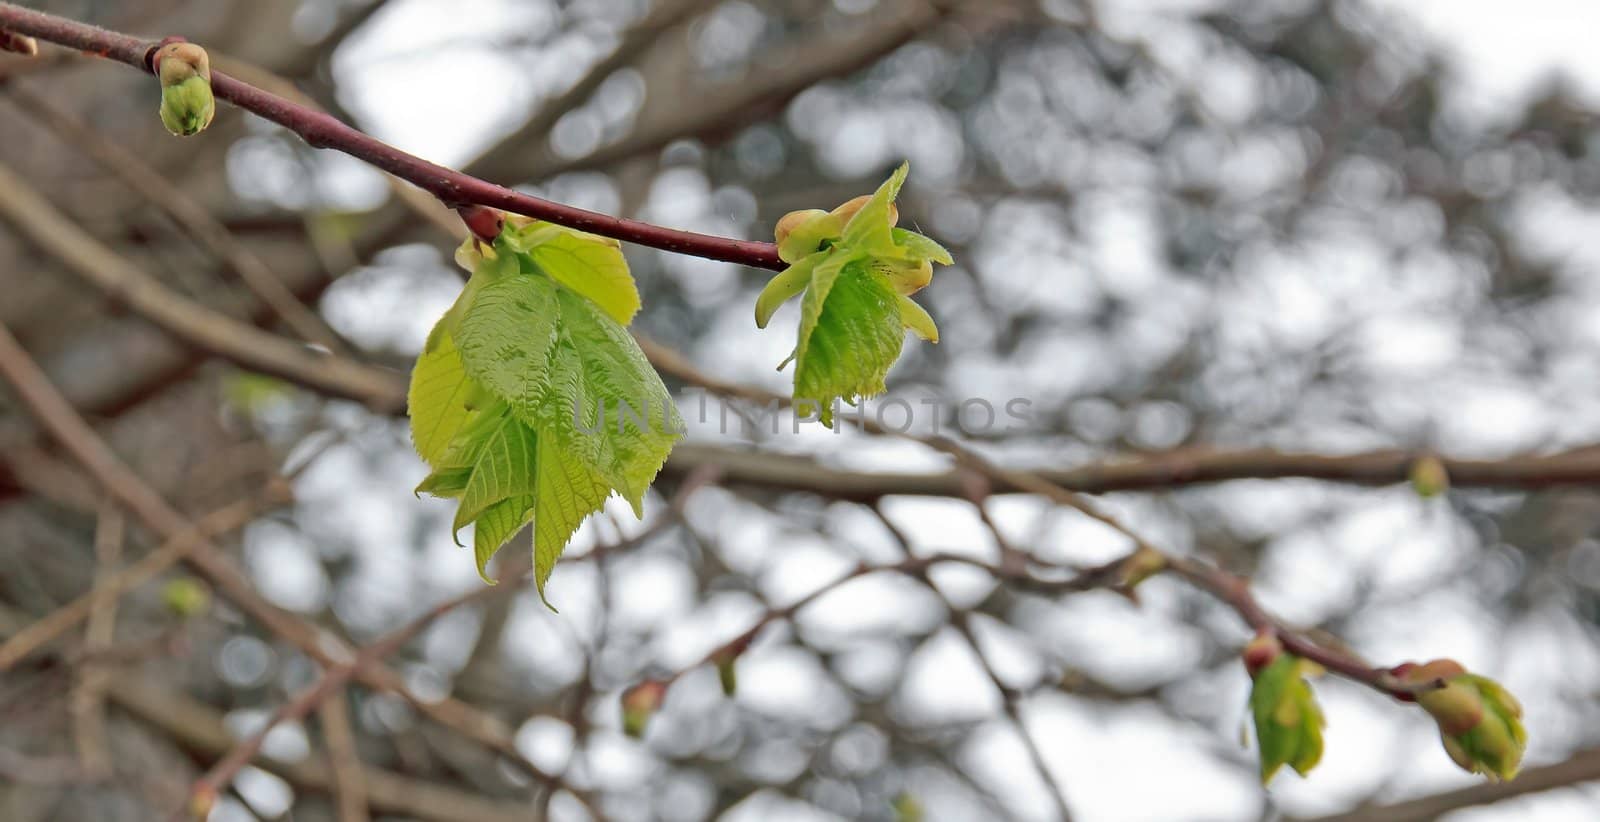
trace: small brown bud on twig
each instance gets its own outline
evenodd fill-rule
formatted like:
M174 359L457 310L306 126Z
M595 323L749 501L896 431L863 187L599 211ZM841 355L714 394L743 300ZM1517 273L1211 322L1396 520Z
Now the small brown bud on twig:
M1259 634L1247 644L1242 653L1243 660L1249 674L1253 677L1273 662L1284 650L1282 644L1275 634L1266 632Z
M642 737L649 721L662 705L667 687L666 683L656 680L645 680L626 690L621 697L623 717L623 730L628 736L636 738Z
M476 205L457 207L457 213L474 237L482 242L492 244L505 226L505 215L498 210Z
M37 41L32 37L13 33L8 31L0 30L0 51L10 52L29 57L37 56L38 52Z

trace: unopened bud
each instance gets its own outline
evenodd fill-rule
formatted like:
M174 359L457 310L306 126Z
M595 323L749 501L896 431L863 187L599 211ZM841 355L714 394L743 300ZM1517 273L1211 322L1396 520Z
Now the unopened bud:
M37 41L32 37L13 33L8 31L0 30L0 51L4 51L18 54L28 57L32 57L38 55L38 48Z
M491 245L499 235L506 224L506 215L498 210L476 205L457 207L457 212L475 239Z
M150 64L160 79L162 90L162 101L159 111L162 122L171 133L180 136L191 136L205 129L211 122L215 113L215 102L211 87L211 74L208 55L203 48L188 42L173 42L159 47Z
M207 819L215 805L217 796L215 790L207 786L201 786L196 788L189 798L188 811L193 819L202 820Z
M826 216L828 212L818 209L805 209L790 212L781 217L775 226L775 235L776 241L780 246L799 228L814 219Z
M778 222L775 232L780 259L792 264L822 249L825 244L841 238L844 221L829 213L818 209L805 209L785 214Z
M631 737L638 738L642 737L650 720L663 704L667 684L654 680L646 680L635 685L624 692L621 697L623 728L624 732Z
M1445 464L1436 456L1429 454L1418 458L1411 466L1409 480L1415 492L1424 499L1438 496L1449 490L1450 480Z
M849 200L832 210L831 214L839 219L842 227L871 200L872 195L861 195ZM891 226L896 225L898 221L898 210L894 203L889 203L889 222Z
M1440 687L1418 693L1414 699L1438 724L1443 745L1453 761L1465 770L1484 775L1492 780L1513 779L1518 771L1527 740L1526 730L1521 721L1522 709L1517 700L1498 683L1488 678L1466 672L1460 664L1452 660L1443 659L1421 664L1406 663L1392 672L1403 681L1419 685L1442 683Z
M735 695L737 688L737 677L736 670L737 654L727 654L716 660L716 666L722 690L725 695L731 697Z
M210 595L207 586L198 580L191 577L181 577L166 584L162 590L162 599L165 606L177 616L187 618L203 613L209 605Z
M1242 657L1247 670L1252 677L1256 676L1283 653L1283 648L1281 643L1274 633L1264 632L1259 634L1246 645L1242 652Z
M892 802L892 806L895 822L922 822L926 816L922 803L913 795L908 792L902 792L897 794Z

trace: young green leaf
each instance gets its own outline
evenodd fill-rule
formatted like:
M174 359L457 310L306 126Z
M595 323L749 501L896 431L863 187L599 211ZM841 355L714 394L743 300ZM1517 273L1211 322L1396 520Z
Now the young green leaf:
M1275 638L1265 637L1253 642L1246 650L1245 659L1254 679L1250 700L1251 715L1259 749L1261 779L1264 785L1286 764L1302 776L1307 775L1320 761L1323 751L1323 730L1325 718L1305 676L1317 670L1313 664L1282 651Z
M1492 781L1511 780L1517 775L1528 739L1522 720L1522 707L1513 695L1494 680L1468 672L1455 660L1441 659L1422 664L1407 663L1394 670L1405 681L1416 683L1443 682L1443 687L1418 693L1415 701L1437 722L1444 747L1454 762L1467 771L1483 775Z
M552 428L568 442L568 446L628 502L641 517L643 496L684 427L671 396L633 337L595 304L572 293L560 290L556 297L561 308L562 336L551 362Z
M901 352L906 328L928 341L938 342L938 329L931 316L908 297L931 281L933 263L950 264L950 255L943 247L917 233L893 227L899 216L893 202L909 172L904 164L872 195L855 198L829 213L815 209L792 212L779 221L776 233L781 257L791 265L771 280L756 300L756 325L764 328L782 303L803 294L797 347L780 367L795 362L793 397L817 403L823 423L831 425L834 400L852 403L885 390L885 376Z
M630 273L619 242L613 239L575 231L551 224L537 221L519 226L515 226L505 233L506 241L511 248L527 254L532 263L557 282L591 301L623 326L629 324L641 305L636 285Z
M795 355L794 397L817 401L824 424L830 424L834 399L849 401L883 392L886 373L898 357L903 343L904 327L896 295L889 283L861 260L851 260L841 267L832 260L814 272L812 283L803 300L799 340Z
M557 336L558 309L556 303L557 286L548 277L518 274L483 285L460 321L459 336L460 356L466 375L481 384L492 395L506 401L517 415L526 421L533 420L547 393L548 364Z
M536 444L534 431L510 413L502 412L471 458L471 470L460 500L452 527L456 532L476 520L488 508L498 503L533 492Z
M541 594L551 569L580 523L616 491L641 515L644 492L664 462L682 427L669 393L621 322L637 309L637 292L614 243L541 223L511 224L489 249L469 240L456 256L474 272L460 298L434 329L414 371L410 395L414 442L433 470L416 491L459 500L453 529L474 525L474 552L480 574L486 575L487 562L520 528L532 523L536 582Z
M466 422L470 412L469 399L476 391L466 374L452 337L441 328L436 328L416 363L408 391L408 405L414 444L420 456L430 464L438 464L443 458L457 432Z

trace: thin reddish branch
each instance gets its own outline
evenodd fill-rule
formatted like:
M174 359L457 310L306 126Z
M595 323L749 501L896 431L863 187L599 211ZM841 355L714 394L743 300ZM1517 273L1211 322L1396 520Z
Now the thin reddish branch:
M774 270L785 268L773 244L682 231L594 212L538 198L426 161L376 139L332 117L217 71L211 72L214 95L291 130L314 147L338 150L416 185L451 207L478 206L498 209L621 240L677 253ZM7 3L0 3L0 29L22 34L149 71L147 56L156 43Z

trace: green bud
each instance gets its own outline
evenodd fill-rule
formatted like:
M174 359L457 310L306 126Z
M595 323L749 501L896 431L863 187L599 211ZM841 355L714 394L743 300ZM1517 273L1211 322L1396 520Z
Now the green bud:
M790 212L779 219L775 229L775 238L779 247L780 258L786 262L793 263L821 249L824 243L839 239L852 218L872 199L872 195L861 195L842 204L831 211L808 209ZM898 208L890 203L888 207L891 226L898 222ZM931 280L931 265L927 277Z
M832 214L816 209L807 209L788 213L780 219L774 231L781 259L792 264L820 250L824 242L838 239L842 234L845 221Z
M666 690L666 683L654 680L646 680L624 691L621 698L623 729L628 736L635 738L641 738L647 728L649 721L662 705Z
M202 48L190 43L178 42L164 45L157 51L152 63L161 83L162 99L159 113L164 126L173 134L179 136L191 136L205 129L211 122L215 114L215 102L211 87L211 75L208 56Z
M830 214L840 220L841 225L848 225L849 221L872 199L872 195L861 195L847 201L834 209ZM898 219L898 208L891 202L888 207L889 213L889 222L891 226L897 225Z
M1246 649L1246 665L1251 666L1254 661L1269 660L1253 671L1254 682L1250 699L1251 712L1260 753L1260 774L1263 785L1268 783L1283 765L1287 765L1304 777L1318 764L1323 752L1322 730L1326 720L1305 677L1319 669L1313 664L1282 651L1275 637L1264 635Z
M1417 494L1424 499L1438 496L1449 490L1450 481L1446 467L1438 457L1430 454L1417 459L1412 465L1410 471L1410 483Z
M201 614L208 608L210 600L209 590L205 584L192 577L180 577L169 582L162 588L162 601L167 608L179 617L188 618Z
M736 668L737 656L730 654L716 661L716 665L722 690L726 696L731 697L736 694L737 686Z
M1420 664L1400 665L1394 672L1404 681L1414 683L1444 682L1443 687L1417 694L1415 702L1433 717L1439 727L1443 745L1453 761L1468 772L1481 774L1493 781L1513 779L1518 772L1527 741L1527 732L1521 720L1522 708L1516 699L1498 683L1488 678L1466 672L1459 663L1446 659Z
M1167 566L1166 556L1146 545L1141 547L1121 563L1119 584L1120 588L1131 591L1143 581L1163 571ZM1269 635L1264 635L1266 639L1277 640ZM1257 644L1253 640L1252 645Z
M891 805L894 815L895 822L922 822L925 818L925 811L921 802L913 795L907 792L901 792L895 796Z

